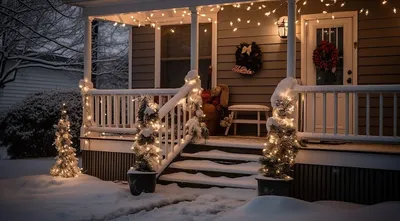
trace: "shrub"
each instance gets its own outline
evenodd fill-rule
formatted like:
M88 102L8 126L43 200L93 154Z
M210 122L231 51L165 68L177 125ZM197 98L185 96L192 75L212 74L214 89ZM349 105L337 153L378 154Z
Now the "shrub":
M60 111L63 103L67 105L68 114L71 124L71 131L73 146L79 150L79 142L80 128L82 119L81 98L79 90L65 89L61 90L54 90L37 93L28 97L8 110L0 122L0 145L4 145L8 147L8 154L13 158L38 157L42 157L55 156L57 151L53 145L55 137L55 126L60 118Z

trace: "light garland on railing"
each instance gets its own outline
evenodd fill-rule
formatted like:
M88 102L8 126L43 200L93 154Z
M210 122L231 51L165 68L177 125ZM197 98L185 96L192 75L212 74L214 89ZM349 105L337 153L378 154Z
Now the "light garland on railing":
M207 126L204 122L205 115L202 109L202 100L201 93L203 89L201 87L201 81L197 71L196 70L192 70L188 72L185 78L185 83L191 85L196 85L188 94L188 98L189 110L195 114L192 118L188 120L185 126L188 128L188 134L192 136L194 139L198 139L203 138L207 139L209 135L209 130L208 132Z
M92 114L90 110L91 99L89 95L87 94L89 90L93 88L93 83L86 80L86 79L84 80L80 80L79 84L79 88L81 89L82 100L83 106L82 104L83 113L82 117L83 137L87 137L91 133L88 129L91 125L92 127L92 121L93 119Z

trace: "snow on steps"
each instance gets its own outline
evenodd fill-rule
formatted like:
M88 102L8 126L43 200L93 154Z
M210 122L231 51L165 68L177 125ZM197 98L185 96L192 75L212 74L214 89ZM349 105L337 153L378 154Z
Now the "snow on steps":
M258 162L258 161L261 156L262 155L248 154L239 154L226 152L218 150L211 150L209 151L204 151L193 153L182 153L181 156L184 157L193 158L208 159L229 160L247 161L252 162Z
M163 181L176 182L186 183L199 184L214 186L227 187L238 188L253 189L257 189L257 183L255 179L256 175L234 178L230 178L222 176L220 177L210 177L205 175L201 173L191 174L183 172L174 173L170 174L162 175L159 179Z
M207 171L218 172L233 173L250 175L254 175L258 174L258 170L260 166L258 162L252 162L230 165L228 165L216 163L212 161L206 160L182 160L184 161L179 161L172 163L169 167L171 168L185 170L190 170Z

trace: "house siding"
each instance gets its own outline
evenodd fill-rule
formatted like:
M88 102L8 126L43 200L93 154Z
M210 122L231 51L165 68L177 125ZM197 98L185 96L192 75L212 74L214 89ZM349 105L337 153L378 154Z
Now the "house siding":
M270 105L270 98L276 86L286 75L286 62L287 42L280 39L277 33L277 26L273 23L282 16L287 15L287 9L278 3L268 3L268 9L278 8L276 13L266 16L264 14L266 10L257 10L250 13L243 8L239 9L228 7L218 13L218 82L229 85L231 94L230 99L230 104L261 104ZM329 11L357 11L362 7L369 10L369 15L359 14L358 19L358 85L381 84L400 84L400 14L394 14L390 7L382 5L379 1L370 0L368 1L355 1L347 2L345 7L341 8L340 5L329 7ZM249 42L253 41L260 45L262 51L263 65L261 71L252 76L246 76L230 71L235 63L235 47L242 42ZM393 94L384 94L384 135L393 135ZM379 135L379 94L371 94L370 135ZM366 101L364 93L359 95L359 134L365 134ZM316 14L328 9L323 4L316 3L302 7L301 14ZM301 47L300 43L301 33L299 24L296 28L297 43L296 48L297 63L296 76L300 79L300 55ZM236 22L238 17L242 20L241 24ZM230 26L230 21L234 22L234 26ZM259 27L256 22L262 23ZM238 31L232 31L236 27ZM247 20L251 21L248 25Z
M132 30L132 88L154 88L155 68L154 70L155 48L155 29L151 27L147 26L148 27L133 27Z
M26 97L35 93L48 90L60 88L78 88L79 84L79 80L82 78L82 74L51 70L37 67L39 68L20 69L14 81L7 83L3 89L0 89L0 112L5 111L15 104L21 101Z

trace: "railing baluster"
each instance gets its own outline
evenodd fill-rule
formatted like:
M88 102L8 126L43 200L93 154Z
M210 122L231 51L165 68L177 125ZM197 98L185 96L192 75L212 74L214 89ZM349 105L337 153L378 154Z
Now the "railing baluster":
M349 93L347 93L349 92L345 93L345 135L348 135L349 133Z
M175 141L175 109L177 107L174 107L173 109L172 107L171 116L171 151L174 151Z
M108 127L112 127L112 109L111 96L109 96L111 95L107 96L107 125Z
M105 119L106 112L105 110L106 100L105 102L105 97L103 94L101 97L100 103L101 101L101 114L100 112L101 118L101 126L104 127L106 126Z
M160 109L163 105L163 100L161 99L163 99L161 95L159 95L158 98L159 102L158 100L159 107Z
M95 125L100 125L100 118L99 114L100 108L99 110L100 102L100 96L93 96L95 106L94 109L94 119Z
M113 97L114 104L113 115L113 121L114 127L118 127L119 125L118 121L119 121L118 115L119 111L118 104L118 97L119 96L115 95Z
M336 92L334 92L334 120L333 118L334 124L334 134L337 134L338 120L338 93Z
M367 92L366 101L366 135L369 136L370 134L370 94L371 93Z
M313 97L312 102L313 100L312 115L313 115L312 118L313 131L311 132L315 133L316 131L316 93L312 93Z
M139 102L140 96L136 96L134 100L134 108L135 106L134 113L134 122L136 123L137 114L139 107Z
M326 92L323 92L323 133L326 133Z
M183 139L186 135L186 130L187 114L187 106L186 101L184 102L182 108L183 106Z
M398 94L394 93L393 110L394 108L393 113L393 123L394 121L393 128L393 136L397 136L397 95Z
M181 131L182 133L181 128L181 116L182 106L183 105L179 104L177 106L177 141L179 145L180 143L182 138L181 135L182 137Z
M126 99L128 99L129 107L128 105L129 121L129 128L133 128L134 120L134 110L133 105L134 107L133 103L134 104L133 98L134 100L133 96L130 96Z
M358 131L359 124L358 113L359 109L357 108L359 108L358 103L359 105L358 98L358 94L356 91L354 94L354 106L355 110L353 110L354 112L354 135L358 135L359 134Z
M379 136L383 136L383 93L380 93L379 96L379 104L380 102L379 107Z
M124 94L122 97L121 95L121 99L122 113L122 127L125 128L126 126L126 105L127 105L126 101L126 97Z
M169 112L168 112L165 117L165 140L164 147L166 155L168 155L169 151L168 153L169 137L169 129L170 131L169 127L170 129L169 124ZM167 160L167 157L166 158Z

